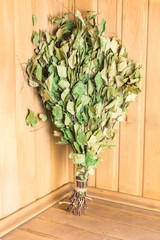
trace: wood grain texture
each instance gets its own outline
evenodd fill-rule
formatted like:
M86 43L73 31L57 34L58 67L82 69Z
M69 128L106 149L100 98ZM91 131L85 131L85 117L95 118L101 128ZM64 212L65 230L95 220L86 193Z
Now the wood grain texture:
M0 20L1 32L0 41L1 43L0 48L1 52L0 61L1 85L0 96L0 106L1 124L0 128L2 136L2 140L0 146L0 219L23 207L41 197L45 195L64 184L70 181L71 172L69 168L68 161L67 147L55 145L57 140L53 135L53 124L49 121L45 124L40 121L35 129L26 126L25 119L29 108L37 115L45 112L39 99L34 90L28 86L27 78L25 74L25 69L27 61L34 53L33 51L34 47L31 41L32 32L40 29L47 29L51 27L48 23L48 17L50 13L56 16L62 16L63 4L56 2L58 1L44 0L39 1L35 0L7 0L1 3L0 13L1 11ZM38 19L37 25L33 28L32 19L32 14L36 15Z
M136 195L142 195L143 163L144 129L144 111L145 77L141 85L142 93L138 97L135 102L130 105L126 120L120 126L120 147L119 186L119 191ZM129 59L133 59L139 62L145 66L146 60L144 55L146 46L146 39L147 17L147 1L138 1L130 0L132 1L123 0L122 29L122 40L129 54Z
M118 163L119 157L118 159L119 149L119 135L118 133L114 140L115 145L117 146L115 148L109 149L107 148L105 152L101 154L100 153L100 157L104 160L103 161L98 167L96 171L96 187L101 188L117 191L118 189ZM112 37L116 35L117 27L117 11L119 11L119 9L117 6L117 1L115 0L114 1L108 0L104 0L102 1L98 1L98 11L100 14L98 18L99 25L100 23L102 18L106 20L106 24L105 35L106 36ZM119 129L119 125L116 125L115 129Z
M10 234L5 236L5 237L2 238L5 240L16 240L20 239L35 240L48 240L48 237L42 236L41 235L29 232L19 229L17 229L11 233L13 234L11 236ZM57 239L53 237L52 239Z
M37 131L34 132L35 138L35 144L34 144L36 151L36 158L35 156L36 164L36 198L43 196L52 190L51 185L51 166L50 145L50 131L52 131L50 124L47 124L46 127L42 128ZM36 25L33 30L39 31L39 29L44 29L42 30L48 29L48 21L49 5L48 1L40 0L36 0L32 1L32 14L36 15L38 20ZM40 100L37 95L36 102L35 100L34 104L36 110L36 113L45 113ZM41 123L42 127L46 123Z
M36 151L34 147L35 140L35 136L31 128L26 126L25 122L25 118L29 107L34 111L34 104L36 97L34 90L28 85L25 72L26 63L28 58L32 56L33 52L33 46L30 40L32 32L32 6L31 1L26 1L14 0L14 16L17 16L14 21L15 52L15 56L16 88L16 120L17 130L16 128L17 136L17 150L18 178L18 186L19 190L20 202L19 207L23 207L36 199L36 192L35 190L36 186L35 182L36 176L35 155ZM22 11L22 8L25 8L25 12ZM25 35L25 40L23 39ZM28 23L26 26L26 22Z
M65 184L65 185L55 190L43 197L24 207L10 215L0 220L0 237L6 234L17 227L22 224L46 209L56 203L63 198L65 198L70 193L71 189L71 188L70 184Z
M86 230L80 227L81 228L78 228L69 224L68 223L67 225L65 220L64 222L65 224L59 224L59 222L55 221L50 221L40 218L36 218L27 224L24 224L20 229L29 231L30 232L41 234L42 236L46 236L52 238L53 237L60 239L68 239L73 240L77 239L82 240L86 238L86 239L91 240L96 240L101 239L102 235L95 232L89 232L88 229ZM114 240L114 237L113 239L111 238L105 239L108 240Z
M109 201L116 203L124 204L130 206L136 207L138 208L150 210L160 212L160 201L153 199L140 196L139 196L123 193L98 188L88 187L88 195L91 197Z
M145 156L144 167L144 183L143 196L152 198L160 200L160 157L159 137L160 135L160 86L159 82L160 76L159 65L160 67L160 60L159 56L160 48L160 43L159 39L160 33L160 17L159 13L160 9L160 1L150 0L149 3L149 8L148 31L148 36L147 59L147 75L146 98L146 103L145 126L145 147L144 152Z
M26 126L25 121L28 107L36 113L45 112L38 98L33 89L29 87L26 79L23 73L22 67L33 54L34 47L31 42L31 35L33 30L43 29L47 28L50 32L56 29L56 25L51 25L48 21L49 14L55 16L62 16L62 13L72 10L72 0L6 0L0 2L0 25L1 29L0 42L0 71L1 77L0 100L0 117L1 121L0 128L1 137L0 150L0 219L21 208L52 191L65 183L75 181L73 176L75 171L72 163L68 156L69 148L56 145L57 139L52 135L54 128L50 120L46 125L40 122L35 130ZM159 134L160 136L159 91L159 56L160 46L159 42L160 30L159 18L160 4L159 0L87 0L83 1L79 0L75 0L75 10L78 9L85 15L86 10L94 10L100 13L98 19L99 23L102 18L106 19L106 35L112 36L115 32L120 39L121 38L129 53L129 57L143 64L143 80L141 83L142 92L138 97L135 103L131 104L126 121L120 125L120 142L118 134L114 141L117 145L115 149L108 150L100 156L105 160L99 166L96 172L96 177L90 177L89 186L96 186L107 190L118 191L128 200L128 204L132 204L137 196L142 196L144 207L159 209L160 191L160 177L159 173L160 165ZM38 21L35 27L32 26L32 14L37 15ZM118 201L122 201L116 197Z
M49 208L32 219L22 225L17 229L8 234L1 239L5 240L14 239L19 240L23 237L29 239L34 235L34 239L37 240L45 238L52 239L73 240L77 239L79 240L83 239L112 240L126 240L130 239L137 240L158 240L160 236L160 213L155 213L151 211L148 211L115 203L110 202L97 199L93 199L93 201L88 201L89 209L88 207L87 215L82 215L80 218L72 214L69 215L66 210L68 206L67 204L57 204ZM68 197L63 200L68 202Z
M0 217L7 215L14 211L18 209L19 205L18 173L17 153L16 124L16 95L15 72L15 67L14 32L14 11L13 13L14 5L14 1L1 1L0 6L1 4L0 25L1 30L0 39L0 70L1 76L0 99L0 122L1 120L0 129L1 136L0 151L0 160L1 178L0 176L1 184L0 182L1 190L1 209Z
M160 235L160 228L159 218L147 217L144 215L134 213L131 209L128 211L122 211L118 208L114 208L114 203L112 209L107 207L107 202L104 201L102 206L100 202L100 205L94 198L93 203L89 201L89 206L90 210L88 211L87 215L83 215L79 218L73 215L69 215L66 211L66 205L57 205L57 207L52 207L37 216L37 218L32 220L21 227L23 229L35 232L39 232L40 227L38 225L42 219L49 222L48 224L44 222L45 226L43 229L41 227L41 233L46 232L45 228L51 223L57 224L61 225L56 228L60 229L63 225L64 231L67 226L68 230L71 227L75 229L83 231L87 231L89 234L93 233L96 235L101 233L101 239L124 239L126 240L131 239L144 240L142 239L153 240L157 240ZM63 236L62 239L72 239L71 233L69 236L64 234L64 238ZM53 224L54 232L53 236L57 236L57 231Z

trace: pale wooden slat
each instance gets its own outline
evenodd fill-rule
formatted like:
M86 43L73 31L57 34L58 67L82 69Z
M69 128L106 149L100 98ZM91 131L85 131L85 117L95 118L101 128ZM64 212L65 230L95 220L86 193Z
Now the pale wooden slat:
M59 239L72 240L79 239L77 240L82 240L86 239L91 240L97 240L102 239L105 237L104 234L99 234L95 232L86 231L85 229L82 229L80 225L76 227L74 226L69 225L69 224L62 220L63 223L66 223L64 224L59 224L59 222L44 220L46 219L41 219L37 217L38 218L36 218L21 226L20 229L26 230L31 232L40 234L43 236L52 237L50 238L55 237ZM107 238L107 237L104 239L109 240L117 240L119 239L111 238Z
M0 184L0 220L2 217L2 186ZM1 175L1 167L0 169L0 177ZM0 182L2 182L1 177L0 178ZM0 162L0 168L1 166L1 160Z
M15 73L15 69L14 46L14 1L1 1L0 6L1 6L0 23L1 32L0 37L0 70L1 76L0 99L0 131L1 135L0 152L0 156L1 180L0 184L1 188L1 204L2 204L0 216L3 217L18 209L19 207L18 175L17 150L16 128L19 126L16 126L16 96Z
M34 133L31 132L32 129L26 125L25 120L27 113L27 109L30 108L35 111L34 104L36 98L34 90L28 85L27 78L25 74L25 69L28 58L32 56L33 52L33 46L31 42L32 26L32 9L31 0L27 1L23 0L14 0L14 17L15 33L14 31L15 39L15 58L16 66L15 64L16 78L16 105L17 141L17 154L18 156L16 161L18 165L18 178L20 198L20 208L28 204L36 199L35 184L35 150L34 146L35 140ZM24 7L25 11L21 11ZM25 41L23 40L25 35Z
M37 218L45 219L46 220L55 222L60 224L72 226L82 229L82 230L91 231L95 233L106 233L105 235L109 237L110 236L117 238L128 240L128 239L133 240L145 240L143 239L150 240L157 240L160 235L160 233L158 232L154 232L149 230L140 229L117 221L118 219L118 215L116 220L110 219L107 218L107 210L106 213L106 217L102 218L97 215L90 216L89 214L85 215L82 215L80 218L73 215L69 215L66 211L56 208L50 208L44 212L40 214L39 214ZM28 229L33 220L27 225L28 224L23 225L22 229Z
M146 117L145 126L145 151L144 174L144 189L143 194L144 196L160 200L160 149L159 145L160 133L160 84L159 85L160 73L159 69L160 63L159 53L160 51L160 43L159 39L160 33L160 2L155 0L149 1L149 13L148 36L147 59L147 75L146 98L146 110L145 119Z
M56 145L56 141L57 143L59 140L59 138L53 136L53 130L57 129L52 125L54 124L50 124L50 146L51 166L51 188L52 190L68 182L69 181L68 158L68 150L67 146L60 145ZM63 11L63 1L49 0L49 6L48 13L55 17L62 17ZM51 26L50 24L50 32L51 32L57 28L57 25Z
M122 7L123 3L123 0L117 0L117 19L116 23L117 25L116 30L116 34L119 39L121 39L122 35L122 9L123 5Z
M87 16L86 15L86 11L93 11L97 12L98 11L97 7L98 3L98 0L86 0L84 4L84 1L76 0L75 1L75 12L78 9L82 14L83 17ZM96 182L95 184L95 179L96 179L95 175L93 176L92 177L90 174L89 179L88 185L91 186L95 186Z
M117 191L118 189L118 164L119 144L119 135L118 133L114 140L114 142L116 145L116 147L111 149L111 150L107 148L105 152L101 154L100 153L100 157L104 160L103 161L98 167L96 171L96 187L110 190L114 190ZM114 1L108 0L104 0L102 1L98 1L98 11L100 14L98 18L98 22L100 23L102 18L106 20L106 26L105 35L110 37L116 35L116 31L117 23L116 24L117 16L117 11L120 11L117 7L117 1L115 0ZM114 128L119 129L118 125Z
M141 86L142 92L138 97L135 102L130 105L127 117L125 122L121 123L120 128L120 163L119 172L120 170L119 179L119 191L124 193L128 193L136 195L142 195L143 164L143 155L144 121L144 108L145 86L145 78L143 81L140 86ZM129 59L133 59L139 62L145 66L146 59L145 58L146 39L147 19L147 1L133 1L135 0L128 1L124 0L123 5L122 40L127 49L129 53Z
M110 219L118 223L120 223L140 229L148 230L155 232L159 232L160 234L160 213L157 213L145 210L142 211L141 209L131 207L127 207L127 206L114 203L106 201L103 201L99 199L93 199L92 201L88 201L88 204L87 215L94 217L97 216L97 218L105 219ZM62 204L57 204L52 207L54 208L58 208L66 211L68 206L69 205L64 203ZM63 201L68 201L68 197Z
M38 234L33 233L19 229L17 229L12 232L3 237L2 239L7 240L19 240L23 239L32 240L49 240L49 238L44 236L42 236ZM52 239L57 239L53 237L52 237Z
M100 199L114 202L127 205L130 206L138 207L138 208L150 210L160 212L160 201L159 201L155 199L145 198L145 197L128 194L121 193L119 192L102 189L90 187L88 187L88 193L90 197L96 198Z
M50 133L51 129L50 126L50 122L47 122L47 126L39 130L34 132L35 138L35 142L34 147L36 150L36 154L35 158L36 162L36 194L37 198L43 196L51 191L51 170L50 145ZM48 29L48 16L49 8L48 1L40 0L36 0L32 1L32 14L36 15L38 20L36 26L32 29L39 31L39 29L44 29L42 30ZM33 104L35 106L36 112L34 113L38 114L41 113L45 113L44 109L42 106L41 100L40 100L37 95L36 100ZM45 124L41 122L42 127Z
M150 216L153 220L154 218L158 219L159 222L160 220L160 211L158 212L157 212L153 210L144 209L140 207L133 206L124 204L125 203L112 202L111 199L105 200L104 200L97 198L93 198L93 205L95 200L97 202L95 203L101 206L105 206L117 209L119 210L120 209L128 212L132 212L132 213L144 216ZM92 200L91 202L89 201L90 206L92 204ZM58 205L53 206L55 207Z
M144 215L132 211L131 208L127 210L119 208L115 208L114 205L112 207L107 205L107 203L102 205L95 200L89 202L89 207L87 211L87 214L94 217L95 216L101 217L102 218L114 220L116 222L118 222L126 225L135 227L139 229L149 230L154 232L159 232L160 235L160 212L158 218L152 216L148 216L148 211L146 211L146 214L142 214Z

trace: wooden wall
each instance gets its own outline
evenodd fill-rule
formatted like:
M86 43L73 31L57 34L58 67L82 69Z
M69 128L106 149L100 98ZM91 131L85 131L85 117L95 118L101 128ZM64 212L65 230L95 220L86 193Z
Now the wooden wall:
M106 35L111 36L115 35L122 39L123 44L127 47L129 58L140 62L143 66L143 80L141 84L142 93L138 97L136 101L130 106L129 111L124 122L117 126L119 133L114 141L118 145L110 150L108 148L101 156L104 161L99 165L94 177L90 178L90 186L123 193L139 196L150 199L156 199L160 200L160 149L159 145L160 127L160 71L159 72L160 61L160 0L87 0L85 1L75 0L75 11L78 7L84 14L87 9L90 10L98 11L100 14L97 20L100 24L102 18L106 19Z
M124 0L115 2L116 7L117 25L113 27L111 31L116 30L118 37L121 37L123 42L126 46L129 53L129 58L133 58L143 64L143 73L144 79L141 84L142 92L137 99L136 102L131 105L125 121L119 125L119 135L117 141L117 148L110 151L107 150L103 155L104 161L96 172L95 186L98 187L121 192L160 200L160 149L159 145L160 125L160 115L159 111L160 105L160 85L159 81L160 77L159 69L160 63L159 55L160 45L160 14L160 0L129 0L131 1ZM106 1L104 1L103 8L106 2L106 8L109 11ZM108 23L112 20L108 19Z
M41 28L51 28L47 20L48 15L61 16L64 11L70 11L72 7L72 0L0 0L0 26L1 30L0 39L0 73L1 78L0 83L0 132L1 136L0 147L0 219L43 196L65 183L73 180L73 167L68 157L68 151L67 147L55 145L55 139L52 135L52 126L50 122L46 124L39 123L37 127L34 131L24 123L27 112L27 108L31 108L35 113L44 112L39 100L33 90L28 85L22 70L22 63L26 63L28 58L32 56L33 52L33 46L30 40L32 31ZM102 18L106 19L106 35L112 36L114 34L121 38L129 54L129 58L136 60L143 64L143 74L144 78L141 84L142 92L138 97L135 103L131 105L127 116L124 122L117 126L119 133L115 139L116 147L107 151L100 156L105 160L99 166L95 173L95 177L91 177L90 182L91 186L133 195L142 196L146 198L156 199L160 200L160 149L159 145L160 127L160 73L159 69L160 63L160 0L75 0L75 10L79 9L84 15L86 10L92 10L100 12L100 14L96 21L100 22ZM35 28L32 25L32 13L38 17L38 22Z
M36 129L26 126L25 119L29 108L33 110L36 114L41 113L45 111L33 89L29 87L24 75L22 69L27 61L33 54L33 45L31 41L32 30L49 28L48 19L49 13L55 16L61 16L64 10L69 7L67 1L64 5L55 0L0 0L0 77L0 134L1 138L0 143L0 218L4 217L24 206L47 194L53 190L72 180L72 166L68 160L68 151L67 147L61 146L55 144L56 140L53 136L53 126L48 120L47 124L39 122ZM38 21L35 28L32 24L32 13L38 17Z

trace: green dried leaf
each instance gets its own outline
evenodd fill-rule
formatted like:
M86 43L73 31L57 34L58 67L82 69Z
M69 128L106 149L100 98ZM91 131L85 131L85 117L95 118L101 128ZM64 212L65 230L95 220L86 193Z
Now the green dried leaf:
M56 33L57 38L63 37L62 36L64 33L66 29L67 28L59 28L57 32Z
M36 73L36 77L40 82L42 79L42 68L39 63L36 68L36 72L35 75Z
M125 58L124 60L119 63L118 66L118 72L122 72L127 66L127 63Z
M61 99L64 101L69 92L69 88L67 88L62 92L61 97Z
M109 149L114 146L117 146L112 142L107 142L107 147L108 145Z
M53 40L48 47L48 57L51 58L49 57L53 56L54 44ZM49 38L48 41L50 41Z
M50 99L50 95L46 89L45 89L43 93L43 98L44 102L49 100Z
M72 92L73 97L76 99L76 98L81 96L86 93L87 89L86 85L80 81L81 82L79 82L73 87Z
M67 126L69 126L71 122L71 121L70 117L66 114L65 113L65 117L64 124Z
M141 90L138 88L135 88L131 89L131 92L138 95L139 92L140 94Z
M29 110L29 112L26 118L26 124L29 125L30 125L35 128L38 122L38 118L37 118L32 110Z
M105 109L109 109L115 106L116 102L116 99L114 100L108 104L105 108Z
M61 106L57 105L52 108L52 113L55 119L58 120L62 120L63 118L63 114Z
M88 110L88 114L90 118L95 118L96 114L96 109L93 107L89 107Z
M33 26L35 26L37 22L37 17L34 15L32 15L32 18Z
M75 66L76 62L76 54L77 50L73 50L73 51L71 55L68 60L69 65L71 68L72 70Z
M103 18L101 21L100 30L100 34L102 34L105 30L105 26L106 22Z
M57 137L63 136L62 135L62 133L57 131L58 130L54 130L54 131L53 135Z
M87 139L84 132L82 131L80 131L76 138L78 143L81 145L85 145L87 143Z
M89 80L88 83L88 93L91 97L94 90L94 86L91 80Z
M69 156L69 158L71 158L74 164L81 164L85 162L85 154L78 154L71 152Z
M69 88L70 85L68 81L64 80L60 80L58 83L59 86L63 89Z
M32 80L29 80L29 85L32 87L39 87L39 84L36 82Z
M115 77L116 81L118 87L120 87L125 83L124 80L123 76L119 76L121 75Z
M44 114L39 114L39 118L44 122L47 120L47 116Z
M58 59L54 56L51 57L51 58L53 62L58 63Z
M73 142L73 144L76 150L80 155L81 153L81 151L79 146L77 142Z
M81 14L79 10L77 10L75 14L75 17L79 18L83 25L85 25L84 19L83 19Z
M64 130L66 135L68 139L71 143L74 141L74 138L72 133L70 129L66 129Z
M55 144L64 145L68 145L69 143L66 139L62 138L63 139Z
M53 79L53 75L54 77L53 72L46 80L45 82L47 86L49 91L53 90L52 89Z
M72 102L69 100L67 104L67 108L66 106L68 112L72 114L73 116L75 114L74 107L74 102Z
M130 102L135 101L137 94L131 93L133 94L129 94L126 99L125 102Z
M65 66L58 65L60 66L57 66L58 75L61 77L67 77L67 73L66 68Z
M39 35L37 32L33 32L32 39L33 43L37 46L39 45L39 38L40 40Z
M66 44L61 47L60 50L65 54L67 54L68 50L69 52L69 47L67 42Z
M98 72L95 78L95 81L98 92L103 86L103 81L101 77L101 73L99 72Z
M110 47L114 54L115 53L116 53L119 45L115 38L113 38L110 44Z

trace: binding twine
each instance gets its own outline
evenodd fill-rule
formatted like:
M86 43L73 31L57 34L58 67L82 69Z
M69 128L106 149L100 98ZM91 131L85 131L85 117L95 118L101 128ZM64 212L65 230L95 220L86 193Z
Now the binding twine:
M75 186L74 188L75 191L80 192L84 192L82 193L87 192L87 187L83 188ZM81 180L76 179L75 184L76 185L77 182L84 183L86 182ZM87 180L86 181L87 183Z

